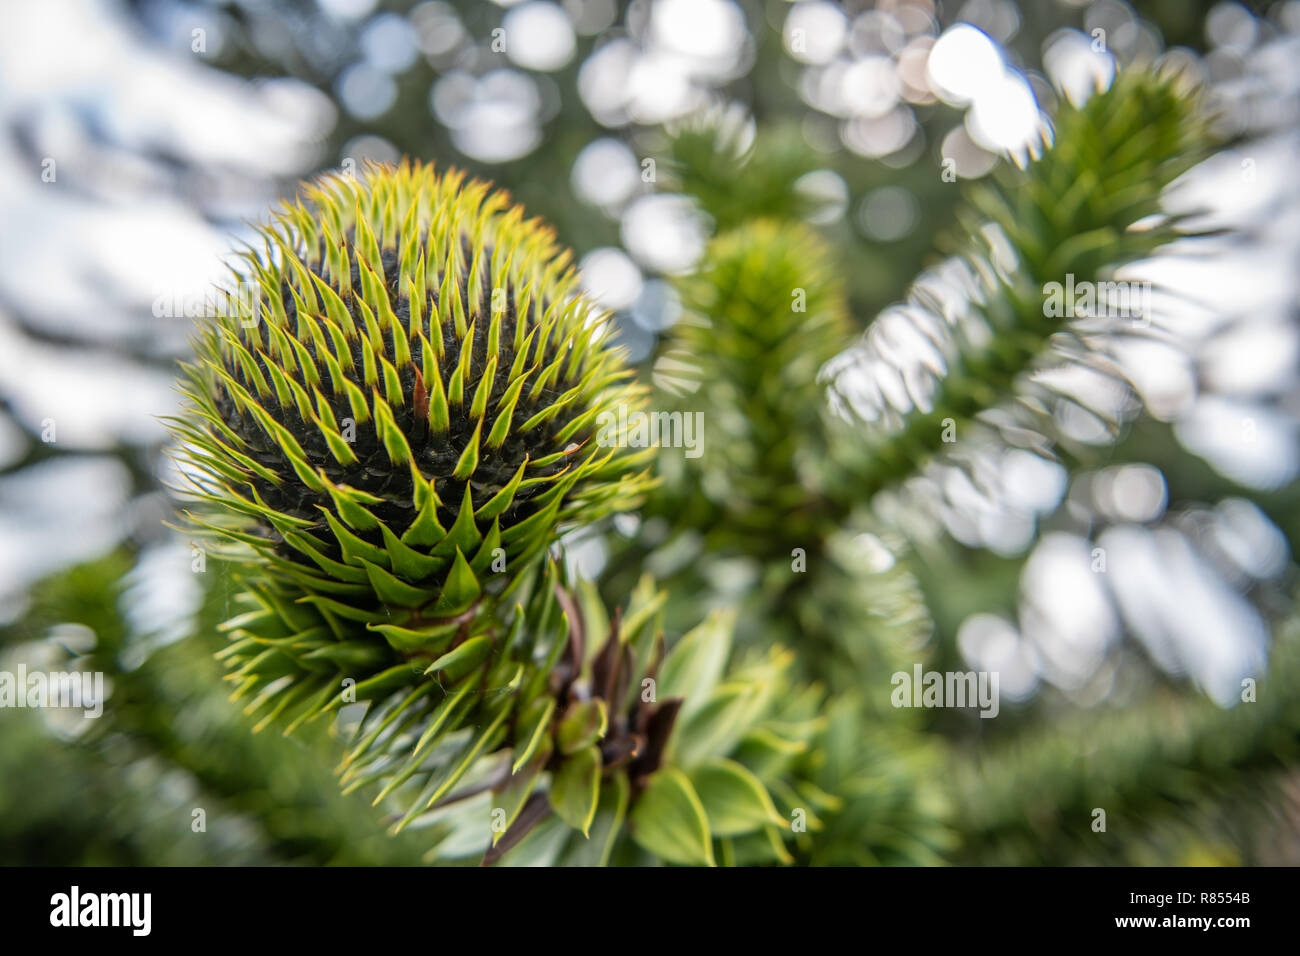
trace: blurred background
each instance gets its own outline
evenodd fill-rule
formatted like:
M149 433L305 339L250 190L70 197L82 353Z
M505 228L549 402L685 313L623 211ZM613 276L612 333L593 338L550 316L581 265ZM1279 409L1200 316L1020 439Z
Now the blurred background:
M100 722L52 711L0 710L0 863L417 863L427 857L418 832L388 838L379 811L336 793L327 740L254 736L224 695L211 654L227 600L218 574L197 574L190 542L168 530L164 415L175 413L174 371L204 300L248 225L306 175L409 156L464 168L501 184L576 251L585 288L616 315L620 338L649 382L670 372L662 347L682 312L675 281L691 272L711 235L794 192L835 250L857 330L888 328L914 281L945 291L961 187L1022 161L1061 97L1079 96L1126 64L1164 58L1208 86L1226 148L1179 183L1167 201L1228 234L1138 265L1134 274L1181 290L1154 303L1170 335L1118 342L1103 369L1084 361L1056 369L1055 438L1076 450L1067 463L989 442L964 449L961 467L937 463L871 505L915 552L910 580L927 612L914 637L932 668L999 671L1004 713L996 722L930 713L918 745L888 745L899 771L881 812L928 820L917 851L891 833L869 834L870 861L997 863L1300 863L1300 777L1293 772L1300 674L1285 639L1295 632L1294 544L1300 529L1300 296L1300 3L857 0L524 0L516 2L0 0L0 669L93 666L108 673L108 709ZM759 578L743 560L710 561L696 535L670 535L649 515L571 541L571 562L618 599L631 565L707 583L708 596L685 580L668 618L684 628L713 600L744 598ZM868 332L828 366L860 419L884 419L898 400L886 381L925 360L904 342L884 351ZM760 136L775 174L765 191L729 195L725 167L702 179L678 137L702 119L728 130L739 152ZM1103 843L1067 833L1061 817L1099 805L1134 805L1125 841ZM891 565L888 535L853 538L868 564ZM1269 707L1241 703L1242 680L1271 674Z

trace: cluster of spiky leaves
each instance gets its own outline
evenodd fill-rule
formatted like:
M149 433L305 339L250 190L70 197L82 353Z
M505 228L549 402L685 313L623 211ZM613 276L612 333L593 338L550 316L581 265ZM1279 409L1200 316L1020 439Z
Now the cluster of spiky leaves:
M842 290L829 247L805 225L758 219L712 240L697 270L678 282L684 313L655 369L660 386L681 393L681 406L705 414L707 454L691 459L663 455L658 462L676 521L683 498L698 497L687 509L709 525L727 532L723 546L740 544L751 555L793 539L810 540L809 523L817 518L808 507L808 490L817 486L816 470L826 452L823 391L817 376L823 364L845 346L849 333ZM782 535L771 535L770 514L786 516Z
M250 565L249 588L260 607L231 626L236 640L229 656L243 693L273 697L276 715L305 717L338 690L332 672L342 665L364 680L416 662L441 672L448 653L472 662L494 607L553 541L560 525L585 521L634 502L643 484L633 451L594 438L600 416L641 398L610 339L608 317L575 292L575 272L548 229L482 183L404 163L400 168L374 167L360 180L335 175L305 189L305 199L285 204L260 231L262 246L246 252L238 291L223 295L197 343L197 360L186 368L190 414L174 422L191 493L211 506L193 525L215 540L218 554Z
M377 791L374 801L404 808L393 821L393 832L427 828L436 860L480 858L485 862L597 865L618 862L700 864L792 861L787 843L799 829L821 826L790 777L794 765L809 758L811 741L821 728L819 691L792 687L788 673L793 656L778 649L732 663L732 615L716 613L666 652L660 612L665 596L643 578L624 613L608 614L592 586L574 589L554 560L527 572L511 612L499 610L484 634L448 653L435 669L402 663L330 696L303 717L333 715L350 703L364 705L364 715L351 726L339 770L345 791ZM244 632L245 618L232 622L239 640L222 654L233 655L244 642L268 643Z
M591 585L569 591L553 565L524 614L528 620L520 631L537 636L539 665L520 681L507 736L515 742L478 761L462 776L460 792L449 791L451 779L440 767L458 768L475 751L479 731L467 735L445 758L420 768L422 790L414 807L432 810L419 820L442 838L435 852L447 859L486 851L487 862L566 865L671 863L704 865L792 861L787 845L799 831L822 824L808 813L790 775L795 764L810 757L812 740L824 725L819 691L794 687L788 678L792 655L776 649L733 661L731 613L715 613L665 651L660 612L666 596L643 577L625 611L610 616ZM380 707L357 731L359 737L390 720Z

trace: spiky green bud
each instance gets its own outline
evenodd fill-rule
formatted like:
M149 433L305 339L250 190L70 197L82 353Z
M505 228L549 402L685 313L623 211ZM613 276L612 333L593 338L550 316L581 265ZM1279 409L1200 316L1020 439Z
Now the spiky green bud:
M201 336L185 389L193 412L176 426L199 491L228 516L199 521L220 536L252 547L272 578L297 586L327 615L392 629L420 630L415 619L458 619L490 592L499 593L552 542L561 523L586 521L633 500L641 483L629 452L596 444L594 424L600 412L640 400L617 351L609 346L609 318L577 293L570 254L556 247L552 232L501 194L456 172L437 177L429 166L373 167L362 180L331 176L306 189L306 202L285 203L259 232L263 245L246 253L241 288L252 294L226 294ZM422 639L403 632L393 646L406 653Z

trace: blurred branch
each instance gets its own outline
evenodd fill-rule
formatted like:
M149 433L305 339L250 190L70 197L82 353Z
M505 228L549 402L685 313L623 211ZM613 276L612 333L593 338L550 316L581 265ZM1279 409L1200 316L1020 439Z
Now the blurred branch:
M980 415L1014 398L1017 379L1036 365L1057 333L1067 328L1065 318L1049 315L1045 303L1047 283L1100 281L1122 264L1145 258L1166 243L1182 237L1180 217L1158 216L1162 190L1209 153L1209 137L1197 98L1182 91L1176 78L1134 69L1121 72L1108 90L1093 95L1081 109L1066 104L1056 118L1053 144L1021 174L1004 170L998 181L975 189L965 216L970 246L971 308L989 334L972 336L938 303L921 294L908 304L917 334L943 354L946 371L933 367L926 375L929 398L916 399L917 384L909 383L916 407L895 413L883 402L880 421L865 424L874 434L856 449L847 449L838 495L856 502L907 479ZM846 410L855 408L851 396L840 394Z
M1094 856L1123 856L1125 841L1134 841L1160 817L1187 815L1206 803L1241 795L1258 798L1261 781L1290 767L1300 752L1300 696L1292 691L1300 680L1300 619L1291 619L1277 639L1268 673L1258 678L1254 699L1225 712L1205 697L1163 690L1141 703L1117 712L1080 714L988 748L976 756L957 759L949 771L957 827L964 835L963 857L968 861L987 863L1010 857L1022 862L1061 862L1071 850ZM1106 810L1106 832L1092 832L1093 810Z
M90 733L67 745L49 739L44 746L67 746L79 751L95 779L113 787L129 762L147 760L190 775L201 790L193 804L208 810L210 827L220 807L256 823L263 852L282 862L359 865L420 863L426 844L416 835L388 836L379 815L359 797L343 797L330 770L332 762L321 741L307 734L303 741L252 732L252 726L225 697L224 686L212 652L220 643L214 628L225 601L223 572L215 567L206 573L213 578L196 636L153 651L138 667L127 663L142 652L118 608L123 578L132 563L129 555L121 551L101 561L73 568L34 587L30 612L16 625L0 630L0 646L43 639L54 625L79 622L95 631L96 645L83 662L86 669L103 671L112 689L104 714ZM195 862L211 862L223 847L191 831L188 807L175 812L173 840L195 837ZM158 813L156 797L140 809L149 816ZM62 862L44 858L41 862L81 863L75 853Z

